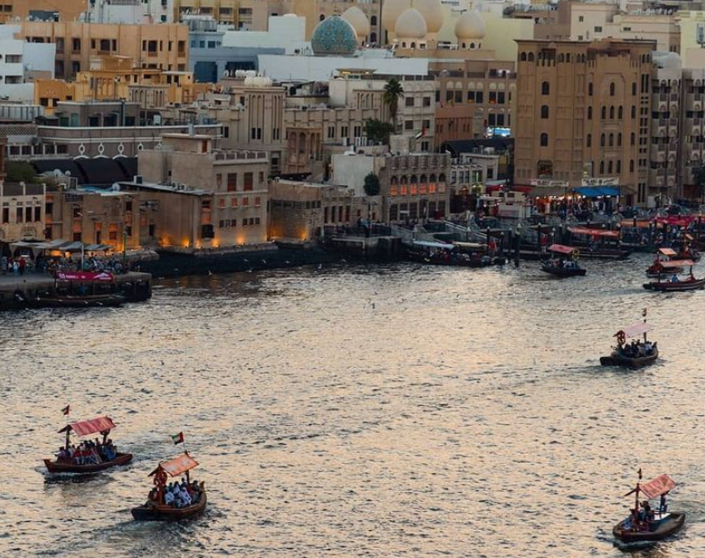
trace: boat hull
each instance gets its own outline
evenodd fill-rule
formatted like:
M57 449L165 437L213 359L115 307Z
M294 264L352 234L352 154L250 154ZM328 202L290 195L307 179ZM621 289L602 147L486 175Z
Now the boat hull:
M705 288L705 278L692 281L670 282L652 282L643 284L643 288L647 290L651 290L659 292L677 292L699 290Z
M192 518L200 514L206 509L207 503L207 492L203 490L197 504L183 508L176 508L164 505L151 506L145 505L134 508L131 511L133 518L138 521L178 521Z
M544 264L541 267L542 271L553 275L559 277L586 276L586 270L581 268L558 268Z
M97 464L87 465L78 465L70 463L60 463L47 459L43 460L48 471L53 474L71 473L78 474L85 474L96 473L117 466L126 465L132 461L133 455L128 453L118 453L114 460Z
M603 366L619 366L631 368L638 368L649 365L656 361L659 356L658 349L655 349L652 355L636 358L630 358L619 355L613 353L612 355L600 358L600 364Z
M104 307L115 307L120 306L126 302L126 297L119 295L102 295L100 296L69 296L40 298L28 299L27 304L30 308L81 308Z
M662 521L655 531L644 531L634 532L623 528L628 519L623 520L613 527L613 533L614 537L624 543L656 542L664 539L676 533L683 527L686 517L686 513L672 513L667 520Z

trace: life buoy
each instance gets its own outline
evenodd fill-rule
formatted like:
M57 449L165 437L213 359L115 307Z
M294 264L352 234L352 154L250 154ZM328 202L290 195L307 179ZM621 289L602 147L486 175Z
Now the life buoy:
M620 331L617 335L617 340L619 345L623 345L626 341L626 337L624 333Z
M579 249L575 248L571 253L572 256L574 260L577 260L579 257L580 253Z

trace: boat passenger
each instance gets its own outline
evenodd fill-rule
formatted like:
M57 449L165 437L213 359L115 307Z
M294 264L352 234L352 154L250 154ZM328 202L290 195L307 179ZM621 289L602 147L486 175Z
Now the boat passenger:
M653 346L651 342L647 340L644 344L644 352L647 356L652 354L653 350Z
M678 276L674 273L671 278L671 282L674 283L680 282Z
M168 505L174 505L174 495L171 490L168 487L165 491L165 504Z

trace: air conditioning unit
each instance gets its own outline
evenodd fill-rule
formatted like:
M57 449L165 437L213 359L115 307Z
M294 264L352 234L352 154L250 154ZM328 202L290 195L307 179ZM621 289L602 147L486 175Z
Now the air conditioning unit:
M137 184L143 184L143 176L141 175L135 175L134 178L134 183Z

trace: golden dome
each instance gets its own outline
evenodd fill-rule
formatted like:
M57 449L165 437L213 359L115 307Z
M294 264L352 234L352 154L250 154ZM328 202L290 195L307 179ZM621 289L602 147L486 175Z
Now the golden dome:
M406 9L397 19L394 30L396 38L417 39L425 39L428 32L427 23L419 11L413 8Z
M419 11L426 21L428 33L438 33L443 26L444 16L440 0L413 0L412 7Z
M382 16L382 23L385 29L389 32L393 32L397 20L401 13L411 7L411 0L386 0L383 7Z
M473 40L483 39L486 34L486 30L484 20L478 11L472 10L462 15L456 22L455 30L455 34L458 40Z
M343 13L342 18L346 20L354 29L360 39L363 39L370 34L370 24L368 18L362 10L356 6L352 6Z

